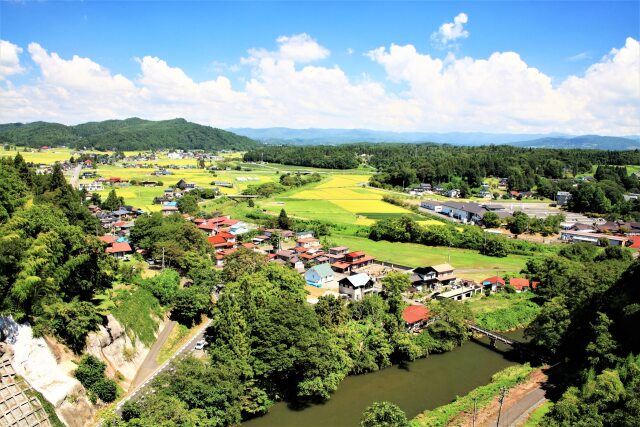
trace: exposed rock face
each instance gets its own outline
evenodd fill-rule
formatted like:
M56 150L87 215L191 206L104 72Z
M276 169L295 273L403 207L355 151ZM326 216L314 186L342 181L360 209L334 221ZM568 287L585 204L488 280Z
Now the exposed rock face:
M128 388L136 373L142 363L149 352L149 348L144 345L138 340L132 341L118 321L113 316L107 315L107 327L100 326L98 332L89 334L85 351L105 361L108 365L107 374L114 377L119 373L123 378L122 385L125 389ZM161 324L159 330L163 328L164 324Z
M69 426L80 427L88 424L94 416L94 409L87 399L85 391L81 384L72 376L71 371L76 367L71 363L60 364L43 338L34 338L30 325L19 325L17 338L13 348L14 352L13 365L16 372L24 378L30 385L41 393L50 402L55 406L59 417ZM77 410L61 410L64 408L77 408Z

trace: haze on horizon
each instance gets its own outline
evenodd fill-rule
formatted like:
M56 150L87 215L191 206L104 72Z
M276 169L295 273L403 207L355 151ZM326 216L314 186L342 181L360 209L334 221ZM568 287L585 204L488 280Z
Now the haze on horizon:
M421 132L550 133L620 135L640 135L640 40L639 2L500 3L430 2L426 3L376 2L363 9L351 3L337 3L333 14L317 3L253 3L138 3L126 5L117 2L79 3L2 3L0 45L0 122L52 121L68 124L135 116L154 120L181 117L194 122L224 128L326 128Z

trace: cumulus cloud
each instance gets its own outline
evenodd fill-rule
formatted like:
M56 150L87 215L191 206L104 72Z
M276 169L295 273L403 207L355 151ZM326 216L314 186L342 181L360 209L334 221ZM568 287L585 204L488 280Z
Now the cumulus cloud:
M24 71L23 67L20 64L19 55L22 53L23 49L16 45L8 41L0 40L0 79L4 79L11 75L20 73Z
M441 59L419 51L414 45L392 45L371 50L366 55L385 71L387 79L400 84L401 89L391 89L363 74L351 79L340 66L319 66L310 62L328 57L329 51L306 34L278 38L278 50L252 49L245 63L251 70L250 77L236 85L221 71L215 79L196 81L182 69L158 57L148 56L137 59L140 71L133 79L113 72L90 59L77 56L63 58L35 43L29 44L28 51L38 73L38 77L16 86L9 78L0 87L0 122L46 120L69 123L135 116L157 119L179 117L220 127L268 127L272 126L303 127L362 128L408 131L564 132L577 134L594 133L623 135L640 133L640 48L637 40L628 37L624 45L590 66L583 75L570 77L556 84L542 71L529 66L517 52L496 52L485 58L458 57L452 53Z
M464 25L468 23L468 16L464 13L459 13L452 22L443 23L439 28L437 32L432 33L431 39L436 45L444 48L453 46L459 39L463 39L469 37L469 32L464 29Z
M249 49L249 58L243 58L242 62L248 64L254 64L262 59L291 61L297 63L308 63L327 58L331 52L328 49L322 46L315 40L305 33L288 36L281 36L276 39L278 46L278 50L274 51L269 51L261 48L257 49Z

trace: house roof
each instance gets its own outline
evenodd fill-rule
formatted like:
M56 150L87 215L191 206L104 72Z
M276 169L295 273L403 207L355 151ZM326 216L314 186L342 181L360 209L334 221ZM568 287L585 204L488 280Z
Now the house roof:
M346 255L353 258L353 257L364 256L365 254L364 252L360 251L354 251L352 252L346 254Z
M115 242L109 247L104 251L107 253L131 252L132 250L128 242Z
M243 247L248 249L252 249L256 247L256 245L250 242L246 243L242 243L241 247L242 245Z
M319 277L324 278L333 276L334 272L333 271L328 263L323 263L325 264L320 264L310 268L308 271L314 271L317 273Z
M210 244L214 245L226 243L226 239L223 237L219 235L215 235L215 236L208 237L208 239L207 239Z
M353 265L357 265L368 262L375 259L375 257L371 256L366 256L365 254L365 256L351 263Z
M210 223L205 222L198 225L199 230L200 229L207 230L213 230L217 228L217 225Z
M518 290L522 290L523 288L531 286L530 285L530 283L528 279L522 278L512 278L510 279L509 280L509 284Z
M309 238L302 238L297 240L298 243L305 243L318 242L319 240L315 238L311 237L307 237Z
M355 275L346 277L340 280L340 282L342 282L346 281L350 283L356 288L365 286L371 279L369 275L365 273L360 273Z
M175 206L170 206L164 205L161 210L164 211L178 211L178 208Z
M632 243L629 247L633 249L640 249L640 236L629 236L629 241L630 239Z
M108 244L111 244L116 242L116 240L115 236L109 235L105 235L103 236L99 236L98 238L99 240Z
M413 305L406 307L403 311L402 315L405 322L411 324L428 319L430 313L428 309L423 305Z
M441 273L449 271L453 271L454 269L450 264L444 263L442 264L440 264L431 266L436 272Z
M487 211L486 209L478 204L467 202L458 202L448 201L441 204L444 206L463 211L480 216L483 216Z
M336 262L332 264L332 267L343 270L349 267L350 265L349 263L341 262Z
M345 251L349 249L348 247L344 246L337 246L339 247L334 247L330 248L330 250L335 251Z
M494 284L500 284L504 285L505 283L504 279L500 277L496 276L492 276L492 277L487 278L482 281L483 284L487 283Z
M225 239L234 239L237 237L234 235L226 231L221 231L217 233L216 236L219 236Z

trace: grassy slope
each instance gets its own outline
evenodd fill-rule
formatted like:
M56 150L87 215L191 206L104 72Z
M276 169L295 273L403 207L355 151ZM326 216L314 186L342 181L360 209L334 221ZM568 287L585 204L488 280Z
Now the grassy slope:
M136 336L142 343L149 346L155 341L155 334L158 328L159 320L163 315L162 309L157 299L149 292L141 288L134 287L130 290L125 290L115 298L116 307L111 310L112 314L122 325L133 340Z
M536 304L532 302L534 295L533 293L526 292L524 293L509 294L505 293L494 294L488 297L475 297L465 302L470 308L474 316L475 322L482 327L497 331L506 331L527 326L537 315L541 308Z
M489 384L478 387L466 395L458 398L449 404L441 406L433 410L428 410L418 415L411 421L411 425L415 427L422 426L436 427L445 426L461 413L466 412L473 409L474 398L477 399L477 408L480 409L487 405L499 394L501 387L505 387L510 388L525 380L531 373L535 369L526 364L511 366L500 371L492 376L492 380Z

